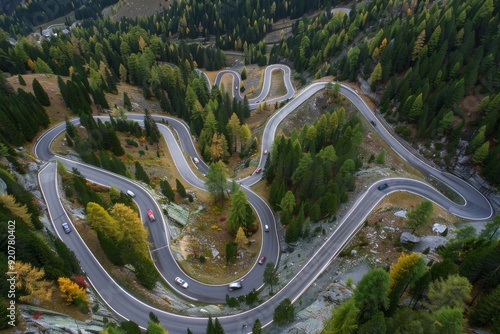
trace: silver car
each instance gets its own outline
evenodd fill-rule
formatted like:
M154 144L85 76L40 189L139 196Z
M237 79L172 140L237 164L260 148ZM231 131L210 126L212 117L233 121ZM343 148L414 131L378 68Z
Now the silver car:
M188 283L184 281L184 280L179 277L176 277L175 280L176 283L182 287L187 289L188 287Z

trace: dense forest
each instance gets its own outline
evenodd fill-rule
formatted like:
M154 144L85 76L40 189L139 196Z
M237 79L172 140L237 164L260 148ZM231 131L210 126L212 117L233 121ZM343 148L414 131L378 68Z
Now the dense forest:
M372 90L378 94L380 99L380 109L387 121L396 125L396 131L411 141L422 141L442 156L442 162L448 165L456 162L460 139L470 141L466 152L474 165L482 166L482 174L493 184L500 185L500 112L500 37L499 20L500 2L491 0L462 2L454 0L441 5L437 3L378 0L359 4L351 9L349 14L320 15L313 18L305 17L295 22L291 37L284 39L271 50L270 63L286 58L293 60L296 70L306 70L317 77L329 74L337 75L337 79L355 81L359 78L369 81ZM468 102L467 97L480 102Z
M340 203L347 201L347 191L353 191L355 186L353 173L363 165L357 155L358 147L362 142L362 129L358 120L354 117L346 119L345 110L341 108L323 115L310 126L305 125L299 133L294 130L289 139L282 136L277 137L273 145L265 166L265 175L267 182L271 185L269 199L270 204L273 209L280 212L281 222L287 226L286 235L286 242L292 242L297 241L299 237L309 233L305 218L309 217L311 221L316 221L320 218L335 214Z
M23 35L25 36L33 32L34 28L42 24L67 15L74 11L75 20L94 19L99 17L102 9L118 2L118 0L39 0L26 1L5 0L0 5L0 28L7 32L12 36Z

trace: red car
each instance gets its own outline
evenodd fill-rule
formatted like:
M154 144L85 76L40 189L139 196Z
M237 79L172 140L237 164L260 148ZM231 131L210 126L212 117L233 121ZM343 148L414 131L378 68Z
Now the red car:
M263 264L265 262L266 258L267 257L263 256L259 259L258 263L261 264Z
M255 173L259 174L262 170L262 168L257 168L255 172Z
M152 210L148 210L147 214L148 216L150 221L153 222L155 221L155 218L153 213Z

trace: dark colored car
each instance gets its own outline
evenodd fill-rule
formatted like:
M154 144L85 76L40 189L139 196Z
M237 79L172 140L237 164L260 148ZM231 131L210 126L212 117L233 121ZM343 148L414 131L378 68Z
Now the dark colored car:
M372 120L369 122L374 126L376 126L376 123Z
M388 184L386 183L381 184L379 187L378 185L378 190L382 190L381 191L387 188L388 186Z

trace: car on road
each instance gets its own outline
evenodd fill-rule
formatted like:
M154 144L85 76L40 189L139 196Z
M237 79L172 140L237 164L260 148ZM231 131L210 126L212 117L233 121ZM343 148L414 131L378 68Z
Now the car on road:
M65 233L67 234L71 232L71 228L70 228L68 223L62 223L62 227L63 227Z
M369 122L374 126L376 126L376 123L372 120Z
M182 287L187 289L188 287L188 283L179 277L176 277L175 280L176 283Z
M199 159L195 157L194 156L193 161L196 165L197 164L199 163Z
M130 190L128 190L126 191L127 195L128 195L133 198L135 197L135 194Z
M387 188L388 186L388 184L386 183L381 184L379 187L378 185L378 190L382 191L383 190Z
M264 151L264 155L267 155L268 154L268 150L266 148Z
M229 291L233 291L239 289L243 288L242 287L242 286L241 282L233 282L228 285L228 289Z
M153 222L156 220L155 218L152 210L148 210L147 213L148 216L150 221Z
M261 264L263 264L265 262L266 258L267 257L263 256L259 259L258 263Z
M262 169L263 168L257 168L255 172L257 174L261 173Z
M269 226L268 225L264 225L264 230L265 232L269 232Z

